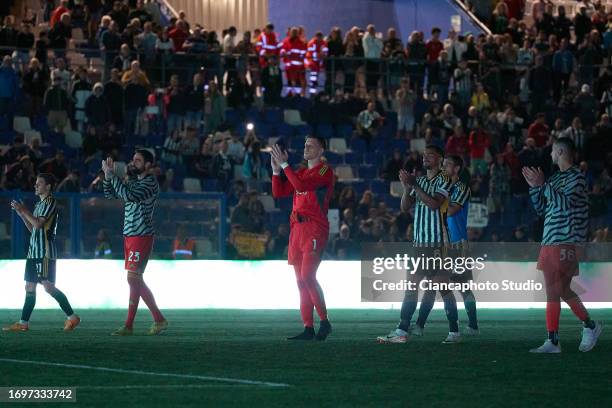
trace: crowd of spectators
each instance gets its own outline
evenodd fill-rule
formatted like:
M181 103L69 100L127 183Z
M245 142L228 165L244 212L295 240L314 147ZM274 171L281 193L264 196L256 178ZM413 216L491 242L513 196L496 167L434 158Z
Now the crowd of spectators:
M601 4L584 0L577 3L575 16L568 17L562 5L542 0L535 1L528 19L524 17L523 0L473 1L467 3L488 26L492 34L443 32L435 27L428 33L414 31L404 43L392 27L383 36L374 26L350 28L345 35L335 26L326 37L325 85L287 94L281 59L272 57L263 64L254 52L262 30L241 33L233 26L219 33L188 21L183 12L167 21L156 1L47 0L41 22L27 9L20 23L1 6L0 49L0 120L7 129L16 115L28 117L43 137L30 137L18 132L2 152L0 189L31 191L37 171L52 172L60 181L60 192L99 191L99 174L96 165L106 154L121 159L126 146L145 145L155 149L159 160L156 171L163 191L181 191L184 177L200 179L204 189L227 192L231 206L231 227L268 236L268 256L280 257L288 228L282 223L266 224L266 212L258 197L269 192L269 163L264 152L268 142L278 134L245 127L250 114L286 109L296 110L310 133L330 127L337 137L339 129L349 127L352 131L342 136L350 146L356 140L366 144L361 152L374 152L375 177L393 182L401 168L422 173L420 154L426 144L435 144L467 161L473 202L486 205L493 228L470 228L471 240L538 240L539 220L532 214L521 166L540 166L548 176L553 170L549 154L554 138L569 136L580 149L576 159L590 182L594 240L603 237L608 213L605 200L612 197L612 13ZM360 242L412 240L411 214L400 214L387 198L390 189L381 192L339 179L332 205L340 214L339 234L330 241L330 255L341 259L353 257ZM71 149L67 141L74 128L82 137L82 147ZM92 54L89 65L74 62L80 49ZM302 28L298 35L308 40Z

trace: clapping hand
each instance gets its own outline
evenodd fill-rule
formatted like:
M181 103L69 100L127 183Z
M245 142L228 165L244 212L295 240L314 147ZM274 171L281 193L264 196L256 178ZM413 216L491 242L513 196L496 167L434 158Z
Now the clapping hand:
M412 188L416 183L416 176L414 172L411 174L406 171L407 170L401 169L399 173L399 179L402 184L406 190L408 190Z
M277 162L272 154L271 155L271 165L273 172L273 174L279 174L281 169L280 167L280 163Z
M114 171L114 162L112 158L108 157L107 159L102 161L102 170L104 173L106 178L110 178Z
M15 200L12 200L10 204L11 204L11 208L19 214L20 213L24 210L25 207L24 204Z
M272 158L273 162L274 160L280 167L280 164L287 162L288 158L288 154L287 152L282 150L280 146L276 143L272 148L271 152Z
M545 180L544 174L541 168L527 167L523 167L522 172L523 176L530 187L538 187L543 185Z

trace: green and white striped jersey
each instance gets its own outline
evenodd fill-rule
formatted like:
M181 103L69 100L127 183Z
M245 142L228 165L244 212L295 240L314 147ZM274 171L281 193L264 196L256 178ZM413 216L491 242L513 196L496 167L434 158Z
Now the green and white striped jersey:
M125 183L115 175L109 180L105 179L103 183L104 191L105 196L110 199L117 198L124 201L124 221L123 236L147 236L154 235L153 220L153 215L159 191L159 186L156 179L153 175L147 175L142 178L132 178Z
M41 228L32 228L27 256L28 259L57 259L57 250L55 241L58 222L58 213L57 200L50 195L36 203L33 214L34 218L45 217L45 222Z
M577 166L573 166L565 171L557 171L542 187L532 187L529 191L532 202L538 215L545 217L542 245L549 245L565 243L581 243L587 240L589 220L588 211L589 204L586 179Z
M414 217L414 235L413 239L415 244L443 244L448 242L448 235L443 215L448 205L447 203L435 210L431 209L421 201L413 190L410 195L416 199ZM433 197L438 193L448 199L451 184L451 180L443 171L439 171L435 176L430 179L425 175L417 178L417 183L426 194Z

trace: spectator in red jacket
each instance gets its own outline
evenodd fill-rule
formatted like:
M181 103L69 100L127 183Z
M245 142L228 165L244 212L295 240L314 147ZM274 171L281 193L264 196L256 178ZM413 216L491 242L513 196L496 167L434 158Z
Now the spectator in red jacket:
M462 126L456 126L452 135L448 138L446 143L445 150L446 155L457 155L464 159L466 158L468 151L468 140L466 136Z
M503 0L507 6L508 10L508 19L522 20L524 14L525 6L525 0Z
M175 27L169 31L168 36L173 41L174 45L174 50L178 52L179 51L183 51L183 45L189 36L189 32L185 22L181 20L178 20Z
M425 46L427 51L427 62L430 64L434 64L438 59L440 52L444 50L444 45L439 39L441 32L440 28L434 27L431 32L432 37Z
M54 9L53 13L52 13L49 25L49 27L54 27L61 20L61 16L65 13L69 13L70 11L68 7L69 0L61 0L61 1L58 7Z
M474 128L470 134L469 139L470 163L471 171L474 175L478 174L483 175L487 173L487 164L485 158L485 154L490 144L490 137L477 121L474 126Z
M544 113L538 113L534 122L530 125L528 129L528 133L527 137L535 140L537 147L543 147L546 143L549 132L549 127L547 126Z

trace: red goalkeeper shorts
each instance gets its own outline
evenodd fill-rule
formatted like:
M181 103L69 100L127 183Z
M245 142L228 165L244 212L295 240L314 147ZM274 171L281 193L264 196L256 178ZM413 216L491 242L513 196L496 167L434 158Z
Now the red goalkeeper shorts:
M552 278L571 277L579 274L579 254L575 246L570 244L566 244L564 245L554 245L542 246L539 256L537 265L537 269L542 270L547 281Z
M144 272L145 269L153 248L154 236L124 236L124 246L125 268L127 271L140 273Z
M301 222L292 222L291 227L288 249L288 263L292 265L300 264L302 260L303 255L308 253L313 254L320 258L327 243L329 232L329 228L310 221L305 221Z

